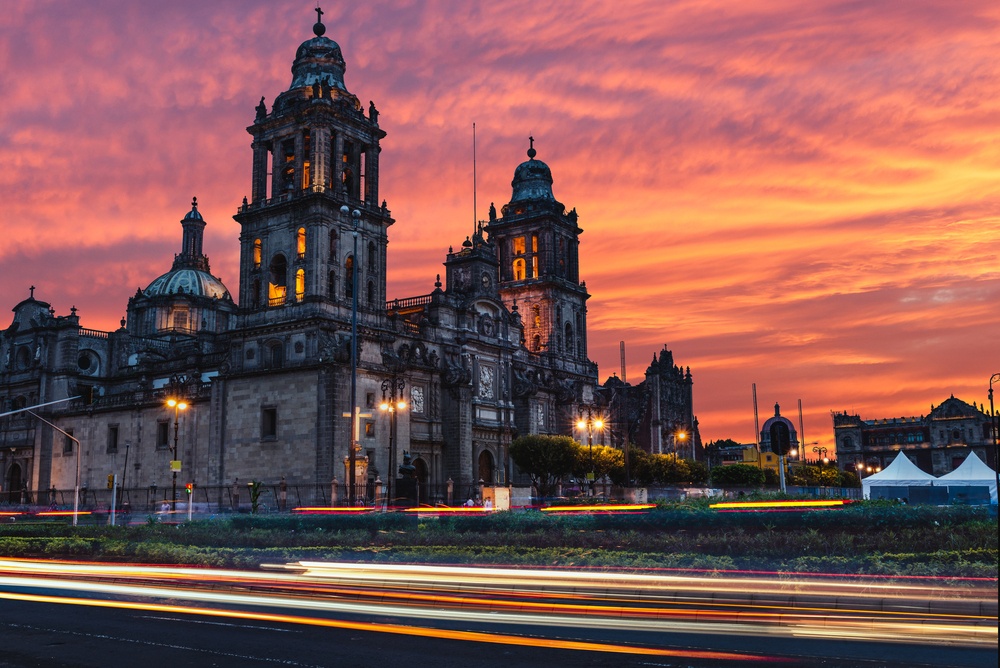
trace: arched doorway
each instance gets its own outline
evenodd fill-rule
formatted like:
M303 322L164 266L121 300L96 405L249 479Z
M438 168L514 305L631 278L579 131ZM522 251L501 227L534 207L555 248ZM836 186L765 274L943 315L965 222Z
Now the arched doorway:
M13 463L8 471L6 489L8 490L7 499L9 503L14 504L20 503L21 490L23 485L21 468L19 464Z
M492 454L485 449L480 455L478 459L478 480L482 481L487 485L491 485L495 484L494 475L495 468Z

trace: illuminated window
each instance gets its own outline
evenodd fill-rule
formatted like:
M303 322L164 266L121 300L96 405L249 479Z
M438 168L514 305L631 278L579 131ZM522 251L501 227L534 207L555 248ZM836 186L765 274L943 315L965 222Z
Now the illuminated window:
M268 289L268 298L270 306L279 306L283 304L285 300L287 289L287 263L283 255L277 254L272 260L269 267L270 277Z
M542 323L540 312L540 306L536 304L532 306L533 322L533 326L536 328L540 328Z
M538 239L537 235L532 235L531 240L532 238L532 249L531 249L533 253L537 253L538 251Z
M366 421L364 427L364 434L366 438L375 438L375 423L372 421Z
M513 273L513 280L524 280L525 276L525 260L522 258L518 258L514 260L512 267Z
M311 185L311 163L309 159L311 152L311 136L308 129L303 132L304 159L303 160L303 175L302 188L305 189Z
M299 268L296 273L295 284L295 296L297 301L302 301L305 294L305 280L304 269Z
M172 318L172 327L176 330L180 330L185 331L189 329L189 312L187 308L177 308L173 311Z
M516 237L512 239L513 247L513 255L524 255L526 251L525 237Z
M531 257L532 263L532 277L537 279L538 275L538 257L536 256Z
M255 268L259 268L261 264L262 258L262 243L260 239L256 239L253 244L253 263Z
M306 246L306 232L305 228L299 228L297 232L297 254L299 259L305 258Z

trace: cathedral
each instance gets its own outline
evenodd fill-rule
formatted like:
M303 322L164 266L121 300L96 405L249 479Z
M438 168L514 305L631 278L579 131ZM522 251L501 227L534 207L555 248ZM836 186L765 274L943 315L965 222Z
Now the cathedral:
M343 490L353 480L359 495L402 474L420 482L422 502L435 502L480 484L504 485L523 481L508 456L510 440L521 434L572 434L579 415L614 409L615 396L627 394L616 445L627 439L660 451L680 428L696 436L690 370L683 372L665 348L639 386L598 385L597 366L587 356L587 286L580 276L578 214L555 199L551 169L538 158L531 139L525 160L514 170L510 200L478 224L476 232L447 250L443 271L427 294L391 299L386 296L387 242L395 218L378 192L382 131L374 102L366 106L345 86L345 59L319 21L295 54L290 85L268 105L263 97L247 130L252 137L252 184L234 216L240 227L239 284L235 293L214 276L202 246L206 224L195 199L181 219L180 249L168 271L135 292L119 329L108 332L84 328L74 308L60 316L31 289L0 336L0 484L11 502L74 489L77 474L83 488L102 489L113 472L124 489L162 496L168 487L194 483L196 501L239 504L239 488L254 479L294 490L293 503L315 504L355 498ZM614 432L597 436L606 443L616 443Z

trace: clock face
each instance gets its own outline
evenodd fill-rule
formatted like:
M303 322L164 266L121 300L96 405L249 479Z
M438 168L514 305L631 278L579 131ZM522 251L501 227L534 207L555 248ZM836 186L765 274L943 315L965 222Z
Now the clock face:
M488 273L484 272L481 277L481 281L484 288L489 289L492 283L492 279Z

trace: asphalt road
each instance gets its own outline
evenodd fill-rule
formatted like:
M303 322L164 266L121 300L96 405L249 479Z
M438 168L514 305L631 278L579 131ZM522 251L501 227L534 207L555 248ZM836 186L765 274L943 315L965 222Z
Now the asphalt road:
M617 585L592 577L571 586L541 574L522 581L523 570L480 579L463 573L369 572L324 574L324 569L274 574L237 574L211 571L181 572L169 570L47 573L9 562L0 579L0 668L114 666L149 668L187 666L339 666L388 668L398 666L472 667L513 666L733 666L737 665L850 666L997 666L996 621L971 613L969 597L941 598L929 613L913 614L906 587L873 600L860 590L852 599L841 592L827 611L817 609L827 590L820 584L805 597L785 601L782 614L767 618L750 582L731 583L744 601L737 608L717 579L670 585L670 599L631 583ZM863 624L856 610L863 599L886 612ZM775 582L768 595L773 600L788 584ZM701 622L676 617L678 610L690 617L694 607Z

